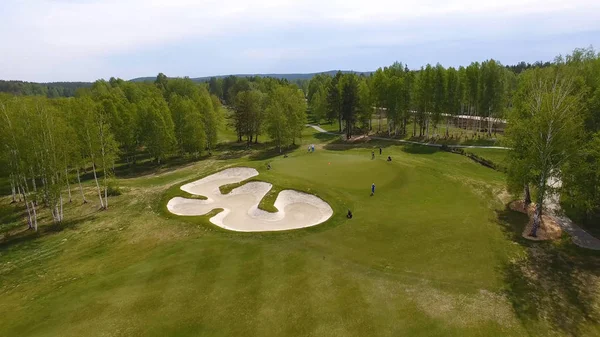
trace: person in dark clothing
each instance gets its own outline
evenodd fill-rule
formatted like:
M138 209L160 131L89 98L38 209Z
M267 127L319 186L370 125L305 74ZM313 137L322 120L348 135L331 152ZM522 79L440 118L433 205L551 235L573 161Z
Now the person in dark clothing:
M374 151L373 150L372 153L372 161L375 157Z
M391 156L388 156L387 161L390 162L392 161Z
M375 184L373 183L371 187L371 196L373 196L375 192Z
M382 153L382 149L380 146L379 150L380 156Z
M267 165L267 169L270 170L271 168L271 166L269 162Z
M351 211L349 210L348 209L347 217L348 219L352 219L353 216Z

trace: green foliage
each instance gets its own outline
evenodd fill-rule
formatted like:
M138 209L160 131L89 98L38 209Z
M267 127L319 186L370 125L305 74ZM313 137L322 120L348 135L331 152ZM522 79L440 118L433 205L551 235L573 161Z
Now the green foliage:
M355 122L356 114L359 107L359 86L357 77L353 74L347 74L342 76L341 95L341 110L342 118L345 122L346 135L349 139L352 134L352 129Z
M306 104L303 93L293 87L281 86L274 91L269 97L265 112L266 116L266 129L268 134L275 142L280 151L284 147L295 143L296 138L299 138L306 122Z
M64 82L40 83L17 81L10 81L0 80L0 92L16 95L33 96L45 96L49 98L68 97L74 97L78 89L91 87L91 83L85 82Z
M242 137L246 137L246 142L251 143L253 139L256 141L261 132L261 128L264 117L264 95L260 92L256 90L245 90L240 92L235 96L234 113L232 116L232 123L238 135L238 141L242 141Z
M373 110L373 99L370 87L367 78L362 77L359 78L358 97L359 95L357 110L357 114L356 119L360 124L361 128L367 128L370 124L370 122Z
M441 64L437 64L434 71L434 85L433 98L432 115L432 119L433 127L436 128L442 117L443 112L444 113L447 106L447 84L446 71Z
M518 186L532 185L536 187L537 220L539 219L546 194L555 188L547 185L548 180L555 178L560 179L562 170L573 160L573 155L579 148L580 144L578 135L582 125L582 117L579 112L581 104L580 96L574 90L574 80L571 72L563 66L556 66L551 68L535 69L523 73L523 77L516 100L516 105L513 113L509 117L509 126L507 132L507 141L512 150L509 156L508 181L513 190L518 190Z
M600 132L597 132L589 142L584 143L582 148L575 153L572 158L563 168L563 186L564 190L562 202L567 208L569 212L575 219L581 222L590 224L600 216Z
M322 86L314 93L309 101L310 110L313 118L316 123L320 123L324 119L326 118L327 114L327 90L325 86Z
M213 95L214 95L220 99L223 99L223 81L222 79L218 79L214 77L211 77L209 81L209 92Z
M342 76L342 72L338 72L332 79L329 83L327 91L327 121L331 122L336 119L340 120L339 121L339 130L341 133L341 104L342 100L341 98L340 81Z
M199 154L205 148L206 142L204 122L202 113L200 111L200 106L190 98L184 98L175 93L171 94L169 106L173 117L175 138L177 141L180 151L191 154ZM209 109L212 110L212 103L211 101Z
M139 104L139 110L141 125L141 139L149 154L159 162L167 157L172 151L175 145L176 141L174 133L174 125L170 111L166 102L158 89L152 88L147 88L147 95Z
M116 179L110 179L108 180L107 189L107 194L112 197L121 195L123 192Z

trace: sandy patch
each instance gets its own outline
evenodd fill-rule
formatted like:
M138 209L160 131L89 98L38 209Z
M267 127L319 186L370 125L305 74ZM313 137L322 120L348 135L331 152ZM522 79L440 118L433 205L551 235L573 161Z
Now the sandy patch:
M427 287L422 289L412 288L407 288L405 291L415 302L421 311L433 318L440 319L453 325L462 327L473 326L488 322L493 322L504 327L511 327L516 323L512 312L510 303L505 296L481 289L478 293L470 295L454 294L446 292L431 287Z
M527 209L525 209L523 200L518 200L509 204L510 209L529 215L529 220L523 231L522 236L527 239L536 241L551 240L559 239L562 234L562 230L553 217L543 214L542 215L542 220L536 234L536 238L529 235L533 227L533 217L535 210L535 203L530 203Z
M210 218L211 223L223 228L235 231L249 232L272 231L288 230L313 226L321 223L332 217L333 211L325 201L313 195L291 190L284 190L280 192L274 204L279 212L271 213L258 208L259 203L273 186L265 182L250 182L234 189L229 194L220 194L219 186L228 184L237 183L258 175L258 171L252 168L230 168L188 184L183 185L181 189L188 193L208 197L204 200L175 197L170 200L167 205L168 210L175 214L185 216L193 216L204 215L215 209L224 209L220 213Z

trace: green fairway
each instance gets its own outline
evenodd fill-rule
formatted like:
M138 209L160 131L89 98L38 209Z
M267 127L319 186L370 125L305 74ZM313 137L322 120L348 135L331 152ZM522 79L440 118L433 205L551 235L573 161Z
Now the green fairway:
M533 291L511 273L528 255L529 245L516 238L526 221L520 214L505 211L502 196L505 183L503 174L478 164L463 156L424 147L379 143L337 147L326 143L338 137L304 130L301 146L284 158L271 152L211 157L203 161L142 176L119 180L124 194L111 198L108 211L98 212L92 183L85 183L90 204L81 205L78 198L65 209L65 219L76 219L59 229L46 226L39 236L7 237L0 242L0 336L438 336L480 336L571 335L575 330L582 335L594 335L600 332L591 318L561 329L535 315L519 301ZM260 173L257 179L272 183L276 190L291 188L315 194L329 203L335 214L326 223L305 229L272 233L234 233L209 224L208 217L180 217L167 213L164 201L175 195L186 195L177 189L181 184L232 166L256 167ZM2 227L12 226L21 219L4 217ZM381 144L384 153L371 160L371 152ZM304 145L317 143L316 153L308 153ZM14 207L4 197L2 209ZM371 183L376 183L376 195L370 196ZM348 208L354 213L354 219L345 219ZM537 249L558 249L549 244ZM477 155L487 156L488 151L476 151ZM493 160L502 155L494 151Z

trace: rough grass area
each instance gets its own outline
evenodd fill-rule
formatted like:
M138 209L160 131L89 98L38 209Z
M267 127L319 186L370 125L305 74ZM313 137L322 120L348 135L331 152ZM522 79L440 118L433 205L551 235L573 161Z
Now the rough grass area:
M306 130L300 145L318 143L317 152L308 154L302 145L286 158L266 148L253 149L236 158L221 159L222 152L202 161L156 170L147 174L117 180L124 193L109 199L109 210L100 212L92 183L84 184L88 205L76 199L65 207L65 225L52 226L48 211L40 208L40 234L24 231L22 212L14 216L7 197L0 199L0 231L6 234L0 241L0 336L431 336L600 336L598 319L600 255L576 249L567 239L556 243L530 243L519 237L526 220L524 215L506 210L498 197L504 189L504 175L461 156L430 148L367 142L350 146L330 143L336 140ZM257 167L260 179L276 187L261 205L267 209L280 189L289 188L315 194L331 204L335 215L322 225L299 230L268 233L240 233L226 231L208 223L209 216L179 217L166 212L166 201L176 195L187 196L178 186L231 166ZM382 145L384 154L371 161L371 150ZM377 185L375 196L369 196L372 182ZM350 221L344 216L349 208L355 216ZM223 151L231 151L230 145L221 145Z

